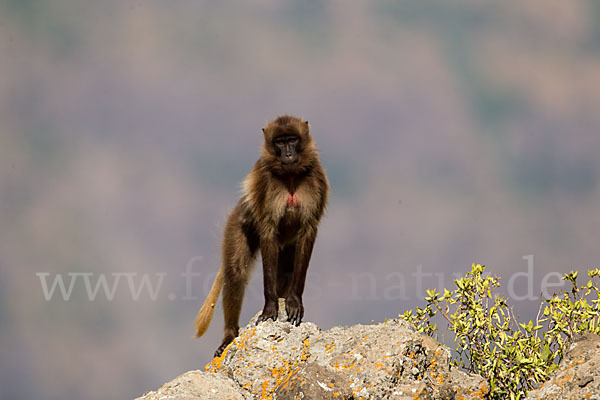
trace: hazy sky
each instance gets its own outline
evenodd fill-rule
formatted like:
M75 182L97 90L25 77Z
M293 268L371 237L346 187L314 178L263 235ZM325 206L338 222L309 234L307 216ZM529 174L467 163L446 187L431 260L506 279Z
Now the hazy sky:
M483 263L507 285L512 280L513 303L524 318L533 318L539 302L521 298L539 296L543 283L557 283L556 273L599 266L600 145L600 6L593 0L480 3L476 1L280 2L117 0L0 0L0 288L0 398L80 399L134 398L187 370L203 368L221 339L222 322L220 307L205 338L192 340L194 317L219 266L221 231L227 215L239 198L241 182L259 155L262 125L280 114L291 113L309 120L333 189L329 207L322 223L309 272L304 319L325 327L383 320L420 304L426 287L452 286L453 274L463 274L473 262ZM258 262L242 313L242 324L263 307L261 268ZM63 278L68 301L52 282Z

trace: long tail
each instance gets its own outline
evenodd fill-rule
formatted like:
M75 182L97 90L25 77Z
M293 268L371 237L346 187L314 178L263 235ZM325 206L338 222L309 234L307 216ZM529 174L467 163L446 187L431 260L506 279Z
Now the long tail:
M221 267L214 281L210 291L203 305L197 315L195 323L197 331L195 337L201 337L209 327L213 314L215 305L217 301L223 285L222 267Z

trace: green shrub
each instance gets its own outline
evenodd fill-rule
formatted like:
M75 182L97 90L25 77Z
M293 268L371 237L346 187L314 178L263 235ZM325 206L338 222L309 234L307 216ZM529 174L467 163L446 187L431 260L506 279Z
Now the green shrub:
M456 289L452 291L444 289L442 294L434 290L427 290L426 307L407 311L399 316L414 324L420 332L433 336L437 334L437 324L433 321L442 318L448 323L448 328L454 335L457 356L452 362L468 372L479 374L488 380L491 388L490 395L491 399L522 399L528 391L537 387L555 371L574 337L586 333L600 333L600 269L588 270L589 281L581 288L577 282L578 271L567 274L562 279L571 283L571 290L559 292L541 303L536 320L523 323L518 321L506 299L493 292L500 286L498 276L484 276L485 266L473 264L472 269L463 278L455 280Z

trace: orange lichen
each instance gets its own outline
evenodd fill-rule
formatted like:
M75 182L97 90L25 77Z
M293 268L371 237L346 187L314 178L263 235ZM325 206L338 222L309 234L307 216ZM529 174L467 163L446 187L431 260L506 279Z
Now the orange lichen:
M442 374L438 374L440 375L437 375L436 379L438 383L439 384L441 385L444 381L444 375Z
M459 388L457 388L457 390L455 400L466 400L464 396L462 394Z
M205 371L210 372L217 372L221 367L227 353L231 346L234 345L238 348L246 348L248 339L253 336L254 336L256 332L256 327L250 331L246 331L241 337L236 338L230 343L219 357L215 357L212 361L205 366Z
M474 394L483 400L487 395L489 392L489 388L487 384L488 383L483 382L479 389L481 389Z
M336 345L334 344L326 343L325 346L325 350L327 353L331 353L336 347Z
M271 377L263 382L260 395L260 399L271 399L275 390L279 387L286 387L300 368L300 365L308 358L310 346L310 342L307 338L303 343L303 351L299 358L292 360L288 360L280 358L278 359L283 365L275 367L270 370ZM271 362L278 358L275 354L269 362ZM277 347L273 346L272 351L277 352ZM259 395L256 391L250 391L255 395Z
M271 392L267 392L268 382L269 381L265 380L262 385L261 400L264 399L269 399L271 396Z
M229 346L222 352L221 356L213 358L213 360L204 367L205 371L210 372L217 372L220 368L221 367L229 348Z

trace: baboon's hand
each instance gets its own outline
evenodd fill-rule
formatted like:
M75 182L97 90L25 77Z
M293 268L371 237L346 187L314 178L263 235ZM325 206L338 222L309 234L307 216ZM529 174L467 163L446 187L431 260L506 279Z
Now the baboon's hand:
M289 322L298 327L303 317L304 311L303 305L300 297L296 296L297 295L290 294L286 300L285 304Z
M278 312L278 306L276 302L266 302L262 314L258 317L257 322L257 324L261 322L268 321L266 320L271 319L275 321L277 320Z

